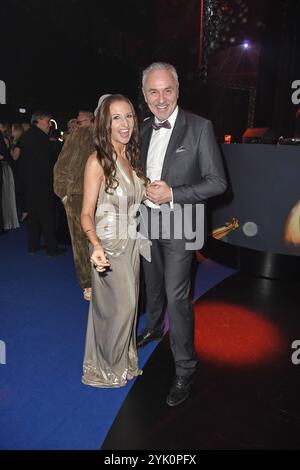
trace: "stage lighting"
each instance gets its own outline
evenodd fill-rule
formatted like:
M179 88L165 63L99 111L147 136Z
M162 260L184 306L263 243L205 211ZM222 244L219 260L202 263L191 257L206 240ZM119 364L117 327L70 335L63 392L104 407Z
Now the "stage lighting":
M22 114L26 114L26 109L24 108L19 108L19 113Z
M250 47L250 45L248 41L245 41L242 45L245 50L249 49Z

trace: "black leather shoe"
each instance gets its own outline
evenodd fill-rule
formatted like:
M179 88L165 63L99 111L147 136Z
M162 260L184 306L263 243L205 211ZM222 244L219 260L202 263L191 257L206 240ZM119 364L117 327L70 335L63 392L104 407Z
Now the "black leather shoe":
M189 397L191 389L194 379L194 375L190 376L181 376L177 375L174 381L166 400L166 402L169 406L173 407L177 406L185 401Z
M140 336L137 337L137 347L142 347L152 341L161 341L163 338L163 332L157 333L147 329L145 329Z

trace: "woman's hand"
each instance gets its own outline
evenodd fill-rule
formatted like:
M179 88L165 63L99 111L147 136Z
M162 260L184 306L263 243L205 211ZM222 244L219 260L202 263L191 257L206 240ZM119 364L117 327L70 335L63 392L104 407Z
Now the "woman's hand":
M149 187L151 183L150 181L150 179L144 187L142 199L142 201L148 200L147 194L147 190Z
M103 272L107 269L109 268L110 264L106 255L103 249L100 245L95 245L94 248L93 252L90 259L91 262L95 267L98 272Z

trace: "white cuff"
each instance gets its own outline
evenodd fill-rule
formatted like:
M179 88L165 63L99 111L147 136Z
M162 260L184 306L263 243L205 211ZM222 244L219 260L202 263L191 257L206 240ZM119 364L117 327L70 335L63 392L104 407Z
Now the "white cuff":
M171 196L172 198L169 204L170 204L170 208L173 209L174 207L173 195L173 191L171 187L170 188L171 192Z

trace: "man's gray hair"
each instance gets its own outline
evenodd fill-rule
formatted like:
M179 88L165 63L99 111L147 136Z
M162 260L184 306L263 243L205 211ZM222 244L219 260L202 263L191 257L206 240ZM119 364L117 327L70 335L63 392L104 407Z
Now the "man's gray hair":
M51 113L47 112L49 111L39 110L40 111L35 111L32 115L30 123L31 122L32 126L33 125L37 124L39 120L46 118L51 118Z
M91 120L93 123L94 119L94 113L90 112L91 111L79 110L78 114L81 113L85 115L87 119Z
M179 88L179 84L178 75L176 70L174 66L168 63L160 62L154 62L149 66L145 69L143 70L142 81L142 87L144 90L145 84L145 83L149 74L154 71L165 70L170 71L172 74L176 82L177 86L177 91Z

